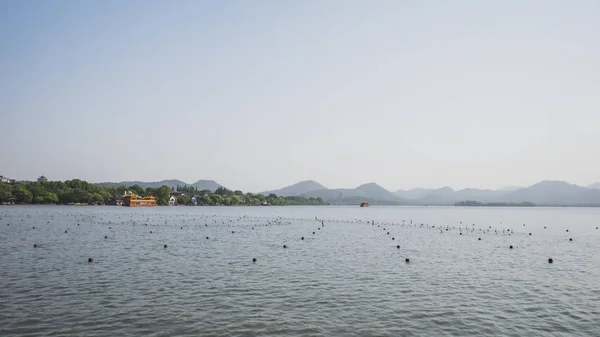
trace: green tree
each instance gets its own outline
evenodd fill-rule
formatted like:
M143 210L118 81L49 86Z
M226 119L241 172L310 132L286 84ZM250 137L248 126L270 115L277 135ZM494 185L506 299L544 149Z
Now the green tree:
M91 198L91 194L84 190L77 189L70 193L70 196L71 202L78 203L88 203Z
M214 193L221 196L227 196L235 194L230 190L226 188L221 186L216 189Z
M21 203L31 203L33 199L33 196L31 192L30 192L24 187L20 185L16 185L12 193L15 197L16 198L16 202Z
M92 195L91 193L90 201L88 202L92 203L96 203L100 204L104 203L104 199L101 194L97 193L93 193Z
M156 188L148 187L144 192L144 196L155 196L157 188L156 190Z
M231 195L230 205L238 205L242 203L242 202L241 198L237 195L233 195L232 197Z
M163 185L163 186L155 190L153 196L157 199L157 203L160 205L168 205L168 201L172 192L170 187L169 186Z
M59 201L57 194L49 191L43 199L44 204L45 203L49 203L54 204L58 203Z
M204 205L213 205L213 201L211 197L206 195L201 197L201 203Z
M212 201L212 204L223 204L224 200L224 199L221 195L217 194L213 194L211 197Z
M58 198L60 203L64 204L72 202L75 202L71 200L71 196L74 191L74 190L70 188L66 188L64 189L59 191L58 194Z
M34 194L32 202L36 204L53 204L58 202L58 198L56 194L52 192L44 191L43 193L39 193L39 190L38 193Z
M8 201L12 199L13 198L11 185L4 183L0 183L0 201Z
M138 195L143 195L144 191L144 189L140 186L136 184L129 187L129 190Z
M283 200L282 200L276 195L271 193L269 196L267 196L266 200L269 204L274 205L281 205L283 204Z
M104 203L107 203L114 202L114 193L112 193L106 190L107 189L102 189L97 193L100 195L101 195L104 201Z
M74 179L70 180L64 181L68 188L83 190L87 190L89 185L88 183L83 181L79 179Z
M189 196L185 196L181 195L183 196L179 196L175 199L177 199L177 204L180 205L188 205L191 199Z

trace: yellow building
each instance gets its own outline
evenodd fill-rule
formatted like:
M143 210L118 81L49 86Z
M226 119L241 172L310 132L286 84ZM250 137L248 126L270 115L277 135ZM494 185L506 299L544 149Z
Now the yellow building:
M123 206L134 207L150 207L157 206L157 202L155 198L156 197L148 196L142 198L134 193L130 193L128 194L126 193L123 198Z

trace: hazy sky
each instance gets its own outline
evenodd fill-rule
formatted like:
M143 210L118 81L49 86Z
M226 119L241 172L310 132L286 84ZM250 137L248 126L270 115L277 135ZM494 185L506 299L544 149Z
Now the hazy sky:
M79 178L94 182L107 181L180 179L190 183L200 179L212 179L231 188L256 191L286 186L301 180L314 179L331 188L350 187L373 181L389 189L441 186L495 188L511 185L529 185L548 179L586 185L600 180L600 1L503 0L499 1L368 1L360 0L244 1L40 1L0 0L0 113L1 137L0 175L29 180L43 174L53 180Z

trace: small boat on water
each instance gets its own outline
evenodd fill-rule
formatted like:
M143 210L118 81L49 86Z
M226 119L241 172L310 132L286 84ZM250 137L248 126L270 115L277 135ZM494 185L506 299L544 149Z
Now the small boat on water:
M369 207L369 203L367 202L361 202L360 207Z

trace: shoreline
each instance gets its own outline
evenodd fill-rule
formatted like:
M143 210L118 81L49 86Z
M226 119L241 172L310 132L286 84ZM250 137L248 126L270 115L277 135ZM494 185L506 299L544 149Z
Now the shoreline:
M0 204L0 207L20 206L35 207L46 207L50 206L55 207L107 207L130 208L171 208L176 207L180 208L187 207L195 208L210 207L289 207L300 206L305 207L309 206L320 207L326 206L343 207L352 206L360 209L359 205L351 204L320 204L316 205L304 204L276 205L248 205L244 204L234 205L177 205L170 206L168 205L146 206L141 206L133 207L118 205L80 205L58 204ZM415 204L393 205L382 205L372 204L369 208L405 207L434 208L471 208L475 209L480 208L515 208L524 209L547 208L600 208L600 205L541 205L529 206L507 205L487 205L475 206L453 205L423 205Z

